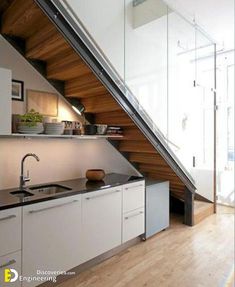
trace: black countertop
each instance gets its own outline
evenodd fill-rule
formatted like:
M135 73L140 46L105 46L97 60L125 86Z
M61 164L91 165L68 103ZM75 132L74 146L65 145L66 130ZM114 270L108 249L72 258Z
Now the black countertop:
M90 182L85 178L81 178L63 181L56 182L44 183L37 186L44 185L48 185L52 184L61 185L71 189L60 193L49 194L43 194L35 190L29 190L30 187L35 187L38 185L28 186L24 189L33 194L32 196L21 198L11 194L11 192L17 191L19 188L14 188L10 189L0 190L0 210L36 203L55 199L73 195L90 192L97 190L102 190L106 188L114 187L132 182L144 180L143 177L134 176L113 173L107 174L103 180L99 182Z

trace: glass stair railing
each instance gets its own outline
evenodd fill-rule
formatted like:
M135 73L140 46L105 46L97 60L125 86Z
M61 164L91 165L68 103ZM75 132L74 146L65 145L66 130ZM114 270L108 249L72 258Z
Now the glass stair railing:
M37 0L42 9L48 13L52 13L51 17L74 48L80 50L80 55L90 66L133 120L145 134L153 145L160 149L166 160L187 183L192 190L197 188L198 193L213 201L213 196L215 184L214 172L215 168L215 116L214 112L215 96L215 45L199 28L196 24L191 24L161 0L127 0L123 1L115 0L110 1L74 0L49 1ZM67 21L61 25L62 18L61 13ZM89 50L90 56L88 57L84 49ZM56 15L56 8L60 12Z

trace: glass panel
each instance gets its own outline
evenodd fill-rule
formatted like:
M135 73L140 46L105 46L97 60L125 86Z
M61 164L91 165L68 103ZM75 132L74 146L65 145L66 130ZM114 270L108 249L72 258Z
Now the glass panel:
M171 145L175 153L194 178L198 192L207 198L213 200L214 141L214 95L213 91L214 85L214 45L195 27L189 24L176 13L170 13L169 16L169 79L168 85L169 89L169 120L168 125L169 129L168 138L169 145Z
M117 0L102 0L98 1L90 0L61 0L59 3L62 4L67 11L79 27L83 29L90 37L90 39L99 49L102 54L106 58L123 80L124 76L124 9L124 5L123 1ZM54 1L57 6L58 4L58 1Z
M126 0L125 3L126 12L125 25L125 82L127 87L137 99L139 103L139 108L144 110L164 135L166 136L167 132L167 46L167 19L168 9L162 0L150 1L138 1ZM127 91L127 96L129 95Z
M221 55L217 56L217 97L218 101L217 126L217 187L218 202L227 205L234 206L234 163L235 159L234 146L234 56L233 52L221 53Z
M127 0L123 1L115 0L111 1L107 0L96 1L88 0L62 0L53 2L57 5L62 4L70 16L85 34L94 46L93 53L99 52L109 69L115 69L119 76L118 82L124 83L123 90L126 96L153 131L158 132L158 138L169 146L169 151L185 172L189 172L196 180L196 185L199 192L209 199L213 199L214 135L214 112L213 108L214 102L214 46L206 36L198 30L197 25L189 23L178 13L172 10L161 0Z
M214 45L196 28L196 77L195 96L194 109L195 115L194 119L195 123L194 128L194 150L195 164L193 167L191 172L197 184L198 193L211 200L212 202L214 199L214 75L215 71L214 66Z
M195 100L194 94L195 94L194 84L195 78L195 28L183 19L176 13L173 12L169 14L168 26L169 42L168 52L169 50L169 80L168 84L169 90L169 120L168 125L169 129L168 138L169 144L175 153L187 169L190 170L192 166L193 154L192 143L194 139L193 125L194 109L193 101Z

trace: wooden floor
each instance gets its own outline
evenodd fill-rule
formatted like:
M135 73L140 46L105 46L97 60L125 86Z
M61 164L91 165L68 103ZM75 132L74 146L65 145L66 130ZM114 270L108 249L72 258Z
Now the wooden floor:
M220 287L224 286L229 287L233 287L234 269L233 265L234 255L234 209L222 208L218 207L218 215L212 215L194 227L189 227L182 224L182 218L174 216L170 228L149 239L134 246L125 251L82 273L76 277L60 284L59 287L121 287L125 286L136 287L148 286L159 287Z

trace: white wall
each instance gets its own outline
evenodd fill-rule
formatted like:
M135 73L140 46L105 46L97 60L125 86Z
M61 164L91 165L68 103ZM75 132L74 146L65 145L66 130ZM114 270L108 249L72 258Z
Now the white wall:
M166 3L178 11L191 21L195 18L197 23L218 43L221 49L222 46L226 50L234 49L234 0L206 0L208 1L200 0L164 0Z
M4 38L0 35L0 67L12 70L12 79L24 81L24 93L26 98L26 90L29 89L49 92L56 93L57 91L37 72L32 67L12 46L8 44ZM77 120L78 118L76 114L64 100L59 96L58 117L59 120ZM25 113L25 109L26 107L25 102L16 101L12 101L12 113L18 113L22 114Z
M103 168L106 172L114 172L132 174L136 174L135 170L130 165L106 140L82 140L60 139L32 139L0 138L0 189L15 187L19 185L20 163L21 159L27 152L35 152L40 158L40 162L37 162L33 159L28 159L25 166L30 172L32 184L63 180L85 176L85 171L89 168ZM12 70L13 78L24 81L25 89L31 89L50 92L56 92L41 75L40 75L26 62L24 58L20 55L0 36L0 66ZM77 117L66 103L60 98L59 113L59 119L77 120ZM13 111L16 113L25 111L25 103L13 101Z
M60 139L13 139L0 138L0 189L15 187L19 185L20 166L20 162L22 158L26 153L31 152L35 153L40 157L40 162L38 162L33 158L28 158L25 163L25 171L30 170L31 184L45 183L52 181L58 181L80 177L84 177L87 169L94 168L100 168L104 169L106 173L110 172L114 172L126 174L136 174L130 165L111 145L104 140L82 140Z

